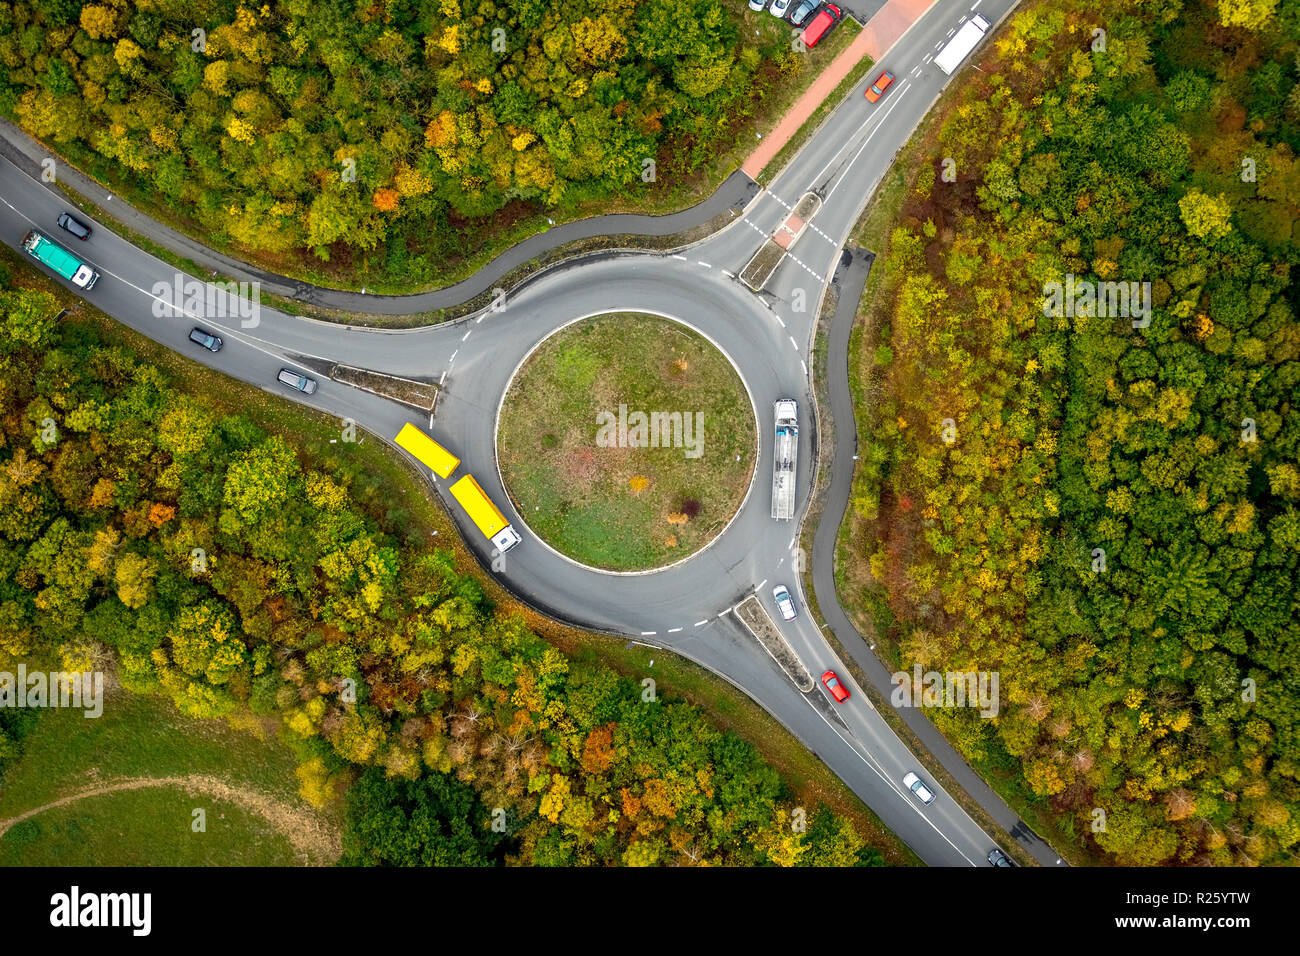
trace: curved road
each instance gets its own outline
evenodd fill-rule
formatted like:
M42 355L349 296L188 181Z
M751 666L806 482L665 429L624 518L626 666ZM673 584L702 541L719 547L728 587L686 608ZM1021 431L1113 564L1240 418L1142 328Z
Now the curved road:
M102 273L88 300L140 332L222 372L358 424L386 439L410 420L453 449L525 537L522 545L494 562L489 546L435 481L471 550L521 598L560 619L670 649L724 676L769 711L834 770L926 863L982 866L995 843L926 773L873 707L806 613L781 627L787 642L813 675L833 667L854 695L845 705L834 705L820 686L803 694L736 623L731 608L755 590L772 612L771 585L801 582L789 566L799 524L770 519L771 404L780 397L798 398L802 415L798 501L807 506L814 448L808 363L821 299L833 284L845 282L832 328L830 391L841 430L826 517L817 536L814 582L831 625L876 684L883 670L823 586L832 565L833 541L852 472L852 413L847 390L846 340L865 276L864 260L841 249L866 200L948 79L927 62L969 13L972 0L939 0L879 62L898 78L880 104L866 103L861 82L766 190L737 173L706 203L644 228L649 217L603 217L561 227L509 250L474 277L448 289L401 298L311 289L271 276L264 287L335 307L374 313L412 313L454 304L491 287L497 277L559 242L624 228L670 234L744 202L744 214L701 242L669 254L598 254L570 260L534 276L507 296L503 308L442 325L401 331L364 329L301 318L262 308L257 325L243 328L238 318L158 317L154 283L171 279L176 270L100 227L89 242L75 245ZM583 569L541 545L514 511L497 475L494 441L496 410L516 366L540 340L568 321L616 308L664 314L697 328L727 352L741 372L758 414L760 449L752 491L731 526L706 550L673 568L633 577ZM33 225L63 241L53 222L66 203L8 160L0 160L0 235L13 246ZM443 382L435 419L423 420L406 407L327 379L335 362ZM1060 864L1058 857L971 773L922 715L903 714L960 780L1039 863ZM808 190L822 197L821 209L758 295L735 277ZM274 375L285 364L315 373L320 389L307 397L277 386ZM146 223L135 227L204 264L215 257L189 238L173 246L164 228ZM185 339L195 321L220 332L226 347L214 356ZM938 797L924 807L900 783L910 770L920 771ZM997 22L1014 0L975 0L985 18ZM228 259L235 277L249 268Z

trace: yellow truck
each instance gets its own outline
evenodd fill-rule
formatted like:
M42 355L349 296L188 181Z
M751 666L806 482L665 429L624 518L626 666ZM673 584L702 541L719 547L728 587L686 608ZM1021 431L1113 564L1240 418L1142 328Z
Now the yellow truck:
M450 486L450 491L482 533L490 540L501 554L518 545L522 539L484 492L472 475L467 474Z
M460 460L427 435L411 424L407 422L394 439L398 445L409 452L418 460L430 468L439 477L446 479L455 471L459 464Z

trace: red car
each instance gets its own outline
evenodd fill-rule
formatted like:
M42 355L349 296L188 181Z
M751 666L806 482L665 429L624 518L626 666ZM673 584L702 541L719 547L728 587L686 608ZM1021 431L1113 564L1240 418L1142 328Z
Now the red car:
M839 681L836 675L833 671L829 670L822 675L821 680L828 690L834 697L836 701L842 703L851 697L849 693Z
M874 84L867 89L864 94L867 100L874 103L878 101L893 82L895 78L893 74L888 71L884 71L877 79Z
M843 17L843 11L836 5L828 3L824 4L801 34L804 45L811 50Z

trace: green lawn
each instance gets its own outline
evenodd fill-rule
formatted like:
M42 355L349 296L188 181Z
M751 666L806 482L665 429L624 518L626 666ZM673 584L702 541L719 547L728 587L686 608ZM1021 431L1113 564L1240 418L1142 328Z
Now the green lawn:
M289 866L299 862L289 839L259 815L210 796L192 796L175 787L127 791L91 796L41 813L13 826L0 840L0 866ZM206 815L204 832L191 832L192 810L202 807Z
M327 861L339 825L338 810L316 811L297 797L294 753L250 721L248 730L238 730L221 721L184 718L166 699L118 692L106 696L102 717L87 720L79 710L46 710L23 742L23 751L0 780L0 825L22 814L97 787L162 778L196 778L218 781L229 793L200 788L195 793L173 784L102 793L48 809L14 825L0 840L0 864L101 865L220 863L256 865ZM207 833L191 833L191 810L205 808ZM297 836L311 851L295 852L290 836Z
M731 363L705 339L675 322L656 317L623 312L579 322L551 337L530 357L510 388L500 420L498 453L507 490L529 526L557 550L586 564L621 571L658 567L686 557L709 542L730 521L747 491L754 465L755 425L751 402ZM637 434L634 413L675 415L667 426ZM618 418L626 420L626 443L619 433Z

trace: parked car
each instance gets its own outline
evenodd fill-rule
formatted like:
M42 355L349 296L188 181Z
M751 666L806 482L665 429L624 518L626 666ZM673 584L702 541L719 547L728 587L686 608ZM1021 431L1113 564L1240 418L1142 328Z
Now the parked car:
M838 703L842 703L850 698L850 694L839 681L836 674L832 671L828 669L821 677L822 682L834 697Z
M817 0L800 0L800 2L791 9L786 18L795 26L800 26L805 22L817 7Z
M223 340L218 336L207 332L200 328L194 327L189 334L189 340L205 348L214 353L219 351L223 345Z
M748 5L750 10L756 12L761 12L766 7L768 0L748 0Z
M988 855L988 860L990 864L996 867L1010 868L1014 866L1007 855L998 848L994 848Z
M83 241L87 240L91 234L91 228L86 224L77 219L70 214L66 212L59 216L56 221L58 226Z
M779 18L784 18L790 6L792 0L773 0L769 10L772 15Z
M891 71L883 71L872 85L868 87L864 94L866 99L871 102L878 102L885 92L892 84L895 78Z
M823 5L801 33L803 44L810 49L822 40L843 17L843 10L836 5L827 3Z
M928 805L934 801L935 797L932 791L926 787L916 773L912 772L908 772L904 777L902 782L921 802Z
M779 610L784 620L788 621L792 620L797 616L797 612L789 591L784 585L777 585L773 590L773 596Z
M277 376L278 381L283 384L309 395L314 393L318 387L315 380L286 368L282 368Z

